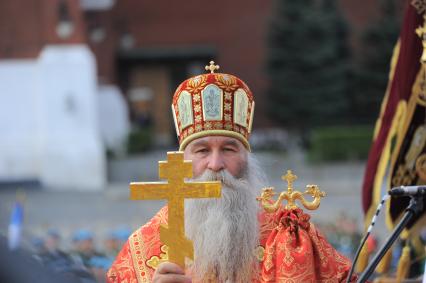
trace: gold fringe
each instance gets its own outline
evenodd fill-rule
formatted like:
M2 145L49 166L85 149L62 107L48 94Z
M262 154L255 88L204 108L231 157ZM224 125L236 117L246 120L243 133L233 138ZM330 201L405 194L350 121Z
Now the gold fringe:
M395 69L399 55L400 49L400 39L398 39L398 40L394 47L392 56L390 64L390 69L388 77L388 82L384 98L381 105L379 117L376 122L373 137L373 141L375 141L382 125L382 119L384 115L388 101L391 88L395 71Z
M410 248L407 243L402 250L402 254L398 264L397 269L396 278L398 283L402 282L408 276L411 263L410 256L411 249Z
M356 267L356 272L358 273L362 273L365 269L367 267L369 258L369 254L367 246L367 243L365 243L360 252Z
M417 257L419 257L424 258L426 255L426 246L422 241L420 238L420 234L415 236L411 238L411 243L415 253Z
M389 270L392 258L392 248L390 248L384 256L378 265L376 271L381 274L387 273Z

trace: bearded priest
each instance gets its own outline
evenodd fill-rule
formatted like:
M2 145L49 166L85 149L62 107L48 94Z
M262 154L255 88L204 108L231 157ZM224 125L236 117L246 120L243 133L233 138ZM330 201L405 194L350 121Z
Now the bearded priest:
M163 208L146 224L132 234L118 255L107 275L108 282L246 282L344 282L351 265L350 261L338 253L324 238L309 220L309 216L299 209L292 211L281 210L280 219L275 214L265 213L256 200L261 188L265 187L264 175L251 151L248 139L251 131L255 103L252 92L242 80L230 74L213 73L217 66L210 62L209 73L190 78L181 83L175 92L172 103L172 110L180 147L179 151L184 151L184 160L192 160L194 181L222 181L222 197L218 199L185 200L185 226L186 236L194 243L194 261L186 265L186 271L177 265L164 260L167 249L160 240L160 224L167 224L167 206Z

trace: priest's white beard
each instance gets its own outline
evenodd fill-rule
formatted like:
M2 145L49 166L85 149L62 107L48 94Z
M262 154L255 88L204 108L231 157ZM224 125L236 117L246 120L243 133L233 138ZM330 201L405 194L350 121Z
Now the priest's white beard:
M186 233L194 244L195 261L191 269L194 282L205 282L210 278L220 282L249 282L253 275L257 274L254 251L258 244L259 236L258 221L257 217L259 206L256 199L265 179L254 157L249 153L247 165L240 174L241 178L235 178L228 171L214 172L208 169L194 180L199 181L212 181L217 180L222 181L222 197L218 199L207 199L189 200L185 202Z

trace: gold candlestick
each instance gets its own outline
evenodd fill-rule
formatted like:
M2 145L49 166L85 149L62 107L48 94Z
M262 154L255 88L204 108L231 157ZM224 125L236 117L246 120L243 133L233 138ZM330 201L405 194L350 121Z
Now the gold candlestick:
M287 200L287 205L284 207L287 209L294 209L298 207L295 202L299 200L306 209L313 210L317 209L319 207L321 198L326 196L325 192L321 191L317 185L306 185L306 192L294 191L293 184L297 177L297 176L293 174L291 170L288 170L286 175L282 175L282 179L287 182L287 192L281 192L278 198L274 203L272 197L276 194L273 187L264 188L260 197L256 200L260 201L262 206L266 211L271 213L277 211L281 204L282 200ZM304 195L310 195L315 199L312 201L307 201L304 197Z

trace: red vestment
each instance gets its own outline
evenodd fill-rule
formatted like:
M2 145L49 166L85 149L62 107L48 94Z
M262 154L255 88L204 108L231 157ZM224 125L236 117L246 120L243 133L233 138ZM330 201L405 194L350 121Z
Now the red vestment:
M350 261L335 250L309 221L308 215L298 209L293 211L283 210L273 214L263 212L259 215L260 233L260 246L254 251L258 257L259 267L253 277L253 282L329 282L344 282L351 265ZM160 240L159 230L160 224L167 224L167 207L164 207L146 224L132 234L118 255L107 275L107 283L132 283L151 282L154 271L148 262L154 256L160 257L162 244Z

